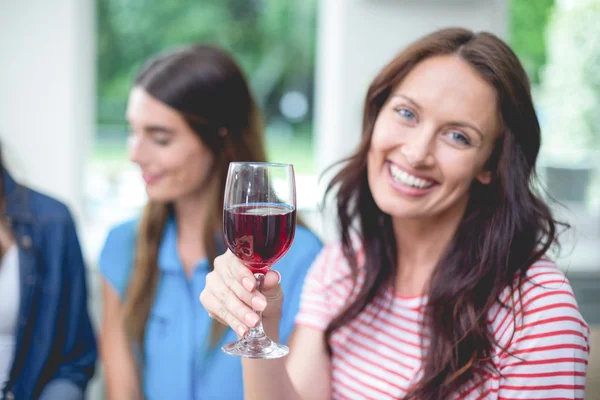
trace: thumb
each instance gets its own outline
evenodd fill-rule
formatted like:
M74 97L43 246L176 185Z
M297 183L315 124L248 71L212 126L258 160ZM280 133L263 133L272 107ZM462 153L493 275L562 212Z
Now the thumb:
M279 272L275 270L269 270L265 275L262 291L263 295L268 298L272 298L276 297L280 294L281 290L280 286L281 276Z

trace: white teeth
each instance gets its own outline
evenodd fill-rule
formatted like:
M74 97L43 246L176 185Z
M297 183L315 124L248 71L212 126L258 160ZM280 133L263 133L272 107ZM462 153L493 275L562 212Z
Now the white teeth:
M433 186L434 182L415 177L407 173L396 166L390 163L390 172L394 180L402 184L413 187L422 189L426 189Z

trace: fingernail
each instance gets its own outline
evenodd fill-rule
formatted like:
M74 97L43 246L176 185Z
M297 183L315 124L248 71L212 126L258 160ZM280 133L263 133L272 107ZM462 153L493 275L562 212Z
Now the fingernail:
M254 288L254 283L248 278L243 278L242 283L243 287L248 291L251 292Z
M239 325L236 331L240 337L244 337L246 333L246 329L243 325Z
M262 311L266 308L267 304L266 301L259 297L254 297L252 300L252 304L255 309L261 311Z
M246 313L245 319L248 324L253 327L258 323L259 319L259 318L256 314L252 313L248 313L247 315Z
M277 270L273 270L276 274L277 272L278 278L277 284L279 284L281 281L281 275Z

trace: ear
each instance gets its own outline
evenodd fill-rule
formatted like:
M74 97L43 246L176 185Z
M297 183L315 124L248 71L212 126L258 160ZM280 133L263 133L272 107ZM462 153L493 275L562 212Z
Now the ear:
M486 185L492 182L492 173L489 169L484 169L478 173L475 178L478 181L482 184Z

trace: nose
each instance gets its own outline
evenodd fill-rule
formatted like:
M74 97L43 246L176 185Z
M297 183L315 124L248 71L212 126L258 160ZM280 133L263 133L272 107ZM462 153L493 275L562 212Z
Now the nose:
M401 153L404 157L406 161L410 166L415 168L422 167L430 167L434 165L435 161L432 148L435 136L435 132L431 128L428 132L426 129L422 129L409 137L400 148Z
M137 164L141 164L144 162L145 152L141 135L133 133L127 138L127 142L129 154L129 160Z

